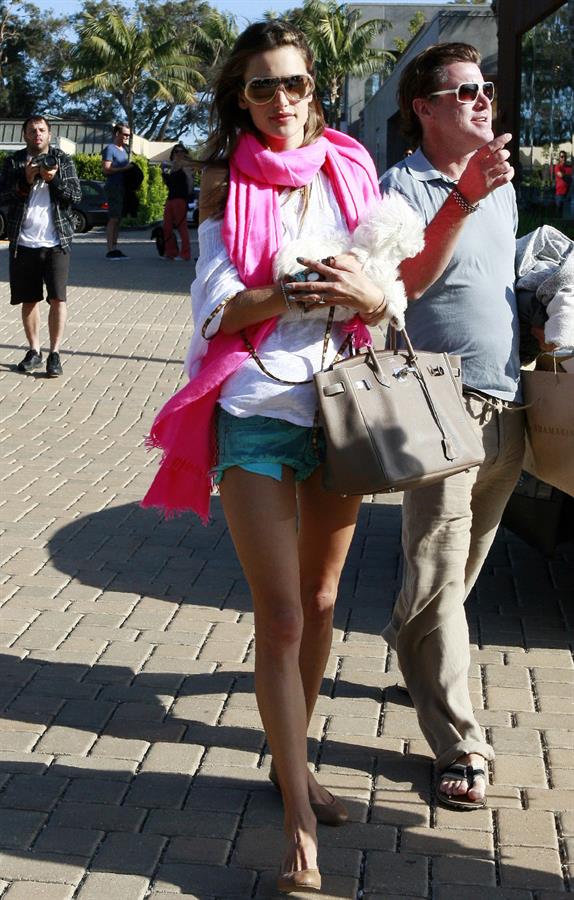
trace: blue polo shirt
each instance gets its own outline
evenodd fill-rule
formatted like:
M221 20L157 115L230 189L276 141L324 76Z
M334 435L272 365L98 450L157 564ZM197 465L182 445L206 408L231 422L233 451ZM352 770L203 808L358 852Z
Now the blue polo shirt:
M422 350L443 351L461 356L463 384L507 401L520 400L519 326L514 285L515 236L518 218L514 188L507 183L481 201L477 211L467 216L452 257L445 271L418 301L409 302L406 317L407 330L414 347ZM456 183L434 168L420 149L391 168L380 178L383 190L397 190L429 225Z
M112 143L103 148L102 155L102 160L111 162L113 168L125 166L129 161L129 154L123 147L119 147ZM123 178L124 172L117 172L106 175L106 183L108 186L123 187L124 182Z

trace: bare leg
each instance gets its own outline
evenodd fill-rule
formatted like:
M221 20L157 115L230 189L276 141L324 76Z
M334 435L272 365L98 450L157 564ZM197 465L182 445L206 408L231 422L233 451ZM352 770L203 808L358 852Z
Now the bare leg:
M30 348L35 350L36 352L40 352L40 321L39 302L30 303L23 303L21 310L22 320L26 338Z
M321 483L321 469L299 485L300 528L299 533L299 556L301 572L301 594L304 617L304 623L299 662L305 696L308 722L311 718L320 690L332 643L333 616L340 577L352 539L362 497L342 497L324 490ZM331 795L318 784L313 775L309 772L309 789L311 802L328 803Z
M106 230L107 238L107 246L108 252L116 249L118 240L119 230L119 224L120 220L117 218L110 218L108 221Z
M48 324L50 343L50 351L55 353L59 351L61 341L63 337L64 329L67 318L67 310L66 303L55 299L49 300L50 308L48 318Z
M225 514L238 555L252 593L255 617L256 652L255 675L256 695L261 716L280 780L284 805L287 846L282 869L287 872L316 868L316 820L310 806L307 779L307 713L299 665L299 654L303 622L300 594L298 554L296 497L293 472L284 466L282 483L233 467L226 472L220 488Z

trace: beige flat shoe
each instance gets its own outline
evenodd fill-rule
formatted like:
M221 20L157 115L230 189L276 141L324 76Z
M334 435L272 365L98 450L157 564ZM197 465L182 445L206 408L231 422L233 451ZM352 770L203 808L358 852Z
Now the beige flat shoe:
M311 807L319 823L334 827L339 826L347 822L349 817L348 811L343 803L329 792L330 800L328 803L316 803L310 802ZM269 773L269 779L281 794L280 785L275 768L272 762Z
M307 891L319 892L321 889L321 876L318 868L312 868L280 874L277 880L277 890L283 893L292 893L300 891Z

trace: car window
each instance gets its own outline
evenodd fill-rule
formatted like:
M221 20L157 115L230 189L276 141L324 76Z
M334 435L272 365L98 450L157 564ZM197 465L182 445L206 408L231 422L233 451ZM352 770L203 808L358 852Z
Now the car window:
M99 193L97 189L92 185L82 181L81 186L83 195L85 200L89 197L96 197Z

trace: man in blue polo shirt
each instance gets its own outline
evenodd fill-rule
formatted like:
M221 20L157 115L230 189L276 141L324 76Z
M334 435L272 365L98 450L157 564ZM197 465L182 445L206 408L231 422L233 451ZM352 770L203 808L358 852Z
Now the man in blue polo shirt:
M102 165L103 173L106 179L105 186L106 197L108 204L107 242L106 259L111 260L127 259L126 255L117 246L125 195L124 174L130 167L128 147L131 132L127 125L120 123L113 127L113 142L105 147L102 152Z
M400 79L399 97L403 129L416 151L386 172L381 183L386 190L398 190L426 221L425 247L419 256L402 264L401 273L409 301L405 325L415 348L460 354L467 409L486 451L483 466L449 477L440 483L404 493L402 546L405 560L403 585L384 636L397 651L399 663L425 735L436 757L438 803L466 810L485 806L485 762L495 757L474 715L468 684L470 649L464 602L476 580L491 545L508 498L518 478L523 456L523 420L519 405L519 330L514 288L516 204L506 146L512 135L493 136L492 125L493 84L483 79L478 51L469 44L449 43L429 47L407 64Z

